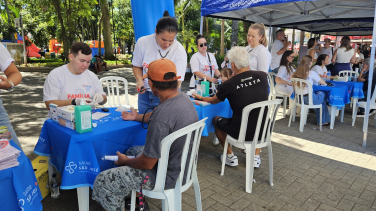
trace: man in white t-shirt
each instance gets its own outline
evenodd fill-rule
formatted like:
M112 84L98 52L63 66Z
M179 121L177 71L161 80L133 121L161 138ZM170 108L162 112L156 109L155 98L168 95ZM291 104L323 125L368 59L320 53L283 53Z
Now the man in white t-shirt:
M43 92L43 100L45 103L48 110L49 108L49 104L53 103L59 106L76 105L80 105L81 100L89 104L99 103L101 106L107 102L107 98L99 81L97 76L92 72L87 69L90 64L92 56L92 51L88 45L82 42L75 42L71 47L69 57L70 63L54 69L48 75L45 82Z
M291 46L291 42L287 40L283 29L279 29L276 33L276 39L272 45L271 54L272 57L270 67L273 72L277 74L281 59L282 55L287 49L290 44Z

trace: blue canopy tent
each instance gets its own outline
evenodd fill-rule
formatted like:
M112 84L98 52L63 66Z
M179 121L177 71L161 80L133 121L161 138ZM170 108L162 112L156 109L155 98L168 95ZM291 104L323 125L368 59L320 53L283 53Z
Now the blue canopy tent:
M295 28L312 32L325 34L334 33L334 35L366 35L373 34L370 63L373 64L375 56L376 24L374 20L376 9L374 0L318 0L314 1L308 0L202 0L201 11L201 15L211 17L229 19L233 19L261 23L268 26ZM366 110L363 127L364 131L363 141L362 145L366 146L368 127L369 109ZM369 90L372 83L373 71L370 71L368 84ZM370 108L370 92L367 93L367 108Z

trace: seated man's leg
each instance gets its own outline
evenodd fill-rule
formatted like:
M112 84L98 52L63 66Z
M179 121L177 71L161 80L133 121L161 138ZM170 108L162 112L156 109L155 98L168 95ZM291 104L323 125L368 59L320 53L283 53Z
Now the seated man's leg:
M217 116L213 118L212 122L215 128L215 131L216 135L222 146L224 146L227 135L228 134L232 136L233 138L234 134L230 131L229 125L229 121L232 119L228 118L220 117ZM238 160L237 156L234 155L230 144L228 144L226 160L225 159L225 164L231 166L237 166L238 164ZM222 155L221 155L220 159L222 163L223 161Z
M98 63L98 68L99 72L98 73L102 72L102 63Z
M107 67L107 63L105 62L103 62L103 66L105 67L105 71L108 71Z
M218 119L220 118L224 118L222 117L217 116L213 118L212 122L214 127L215 127L215 131L216 135L222 146L224 146L227 135L227 133L220 129L217 125ZM227 153L228 154L232 154L233 152L230 144L228 144Z

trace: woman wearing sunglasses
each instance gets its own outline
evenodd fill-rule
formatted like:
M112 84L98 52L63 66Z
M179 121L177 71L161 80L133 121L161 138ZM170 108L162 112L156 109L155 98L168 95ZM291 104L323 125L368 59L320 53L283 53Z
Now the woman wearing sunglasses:
M271 61L271 55L267 48L266 49L267 43L267 39L265 36L265 26L260 23L256 23L251 25L248 31L247 40L249 45L247 46L247 50L250 56L250 62L249 60L250 70L255 71L262 71L268 74Z
M196 78L199 80L203 80L205 76L207 81L213 82L213 83L217 82L217 80L214 76L220 77L220 73L218 69L218 65L214 55L212 53L208 53L207 50L207 45L208 45L206 40L201 34L197 34L195 42L198 48L198 52L197 52L191 57L190 64L193 75L190 81L190 88L193 89L195 88Z
M148 79L142 79L142 76L147 73L149 64L158 59L165 58L173 61L176 66L177 72L177 76L180 76L179 85L184 79L187 66L187 55L184 48L175 38L178 31L178 27L176 19L171 17L167 11L165 11L162 18L156 24L155 34L150 35L139 38L135 46L132 63L133 67L133 72L137 82L136 86L136 90L139 94L138 101L138 112L144 114L148 108L157 106L160 102L159 98L153 95L148 84Z

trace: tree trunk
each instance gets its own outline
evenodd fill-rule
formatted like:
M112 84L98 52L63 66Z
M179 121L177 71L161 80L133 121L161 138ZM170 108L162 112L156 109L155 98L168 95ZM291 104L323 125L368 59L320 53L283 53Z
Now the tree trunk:
M101 26L103 17L102 15L99 21L98 28L99 28L98 35L98 55L101 55L101 48L102 48L101 44L102 38L101 40L102 30L102 24Z
M249 22L243 21L243 25L244 29L243 27L245 34L247 35L248 31L251 24ZM247 40L247 36L245 38L245 41L244 46L247 46L248 44Z
M208 17L205 18L206 24L206 35L209 36L209 31L208 22L208 20L209 22Z
M238 35L239 21L237 20L232 20L232 26L231 41L231 46L237 46L238 44Z
M103 38L104 42L105 54L104 58L108 60L112 60L116 58L114 57L112 49L111 30L111 27L109 11L107 3L107 0L100 0L100 5L102 14L103 22L102 20L103 28Z
M223 56L224 54L224 21L226 20L222 19L221 30L221 43L220 56Z
M300 47L304 45L305 31L300 31Z
M59 0L53 0L53 4L55 8L56 12L58 16L58 19L60 23L61 27L61 34L63 42L64 53L64 57L67 59L68 58L70 46L69 47L68 41L64 24L63 18L61 13L60 2Z
M292 45L291 50L295 53L294 49L295 39L295 29L293 29L292 40Z
M10 14L7 2L7 0L4 0L5 4L6 12L7 12L8 24L8 30L10 30L10 27L12 23L10 18ZM13 43L17 42L16 41L16 40L13 34L12 35L9 31L9 34L11 34L11 38Z

